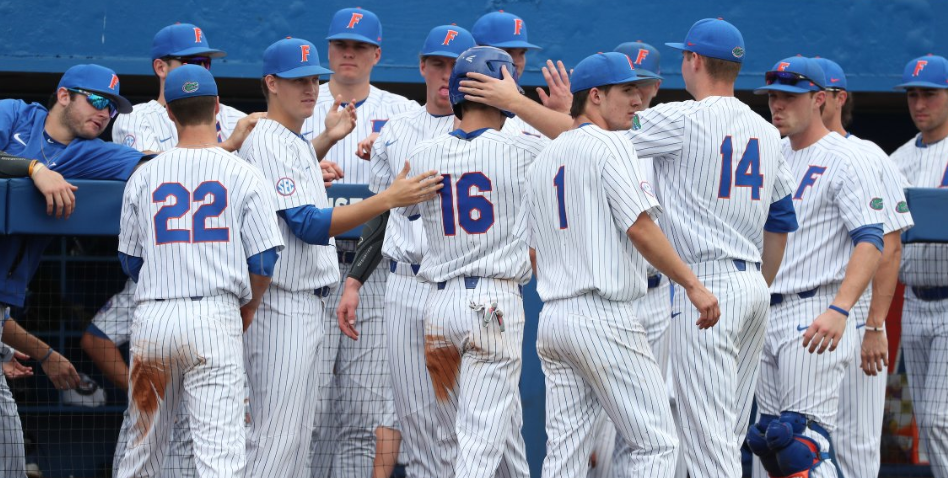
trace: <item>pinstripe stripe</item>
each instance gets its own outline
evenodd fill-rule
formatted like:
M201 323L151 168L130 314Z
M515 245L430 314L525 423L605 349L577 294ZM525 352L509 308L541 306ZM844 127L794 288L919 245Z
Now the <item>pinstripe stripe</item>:
M167 108L154 100L148 102L135 105L132 113L117 115L112 127L112 139L114 143L124 144L137 150L163 152L174 148L178 142L177 130L167 114ZM236 126L238 121L246 115L242 112L224 104L220 104L217 120L220 136L219 141L226 140L232 133Z

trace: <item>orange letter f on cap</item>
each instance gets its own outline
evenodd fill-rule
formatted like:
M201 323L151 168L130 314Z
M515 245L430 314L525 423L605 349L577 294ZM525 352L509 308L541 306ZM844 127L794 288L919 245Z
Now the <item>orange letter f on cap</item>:
M513 20L515 21L515 30L514 34L516 35L520 35L523 27L523 23L522 19L518 19Z
M195 36L195 43L201 43L202 41L202 32L200 28L196 27L192 30L194 30Z
M916 63L912 77L913 76L918 76L919 74L924 68L927 65L928 61L924 60L920 60Z
M347 26L347 29L351 29L357 24L358 24L363 16L363 14L355 12L353 12L349 22Z
M777 71L785 71L787 67L791 66L790 65L790 63L786 62L782 62L778 64Z
M643 60L645 60L649 53L650 52L646 49L639 49L637 55L637 57L634 63L638 65L641 65Z
M116 86L117 86L119 82L119 77L118 79L117 75L113 74L109 85L109 89L114 90Z
M448 45L455 39L458 34L458 32L454 30L448 30L446 34L445 38L443 42L443 45Z
M308 61L308 57L310 56L310 46L308 45L300 45L301 51L301 62L304 63Z

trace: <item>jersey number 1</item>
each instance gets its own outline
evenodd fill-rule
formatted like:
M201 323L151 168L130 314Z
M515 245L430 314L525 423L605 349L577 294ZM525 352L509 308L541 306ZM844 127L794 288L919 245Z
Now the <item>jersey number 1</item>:
M179 183L164 183L154 190L152 197L153 202L165 202L171 197L175 198L174 204L162 206L154 216L154 224L156 245L173 243L229 242L229 228L209 228L205 226L207 218L220 216L228 205L227 189L218 181L207 181L199 185L194 191L193 203L203 201L209 195L213 196L213 200L198 207L192 216L192 230L182 229L168 229L168 220L180 218L190 211L192 200L190 191Z
M482 234L488 231L494 223L494 214L493 205L485 196L476 193L492 192L492 184L490 179L480 172L470 172L462 174L455 185L450 174L443 174L443 187L439 192L441 203L444 236L455 236L457 224L468 234Z
M752 138L748 141L745 151L734 172L736 176L733 180L733 185L739 187L747 187L751 189L752 200L760 200L760 189L763 185L763 176L760 172L760 165L759 142L757 138ZM732 161L733 149L731 136L726 136L720 148L720 153L722 157L721 176L719 187L719 199L729 199L731 195L732 179Z

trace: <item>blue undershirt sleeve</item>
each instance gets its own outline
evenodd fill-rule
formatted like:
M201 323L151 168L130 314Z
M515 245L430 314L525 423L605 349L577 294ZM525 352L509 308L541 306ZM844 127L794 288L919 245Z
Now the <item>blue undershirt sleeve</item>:
M854 246L860 243L865 242L869 243L875 246L881 253L884 249L882 224L871 224L869 225L861 226L849 232Z
M261 252L252 256L248 257L247 261L249 272L253 274L268 277L272 276L279 255L276 247Z
M788 233L796 231L799 228L791 196L788 195L783 198L771 204L768 217L764 227L764 231L775 233Z
M118 252L119 259L123 270L134 282L138 282L140 271L145 261L140 257L128 255L122 252Z
M307 205L278 211L278 215L285 221L295 236L309 244L316 245L328 245L330 237L329 233L332 217L332 208L321 209L311 205Z

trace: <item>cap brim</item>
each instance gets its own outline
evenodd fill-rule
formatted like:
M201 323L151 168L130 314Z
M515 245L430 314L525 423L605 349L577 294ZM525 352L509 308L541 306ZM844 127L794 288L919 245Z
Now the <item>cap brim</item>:
M652 79L663 80L663 77L649 70L638 68L637 67L636 72L639 78L646 79Z
M121 96L108 92L86 88L81 88L84 90L101 95L110 99L116 104L118 112L124 114L131 113L133 110L133 106L128 100Z
M433 51L431 52L422 52L420 55L423 57L444 57L449 58L456 59L461 55L457 52L445 51Z
M899 90L904 90L908 88L918 88L941 89L948 89L948 84L939 84L931 82L917 81L913 82L909 82L901 84L895 86L894 89Z
M226 56L226 52L219 50L200 47L195 47L169 53L162 56L176 56L180 57L195 56L206 56L210 58L220 58Z
M309 66L304 66L292 69L284 72L276 73L271 73L275 76L288 79L312 76L318 76L332 74L332 70L319 66L311 65Z
M801 88L795 86L779 84L774 84L756 88L753 93L758 95L765 94L770 91L777 91L795 94L800 94L812 92L820 90L816 90Z
M665 45L675 49L686 51L690 51L684 43L665 43Z
M504 42L492 43L488 45L482 45L485 46L490 46L498 48L514 48L537 49L543 49L536 45L523 41L510 41Z
M375 46L380 46L379 42L362 35L351 33L340 33L326 37L326 40L330 41L333 40L351 40L371 44Z

